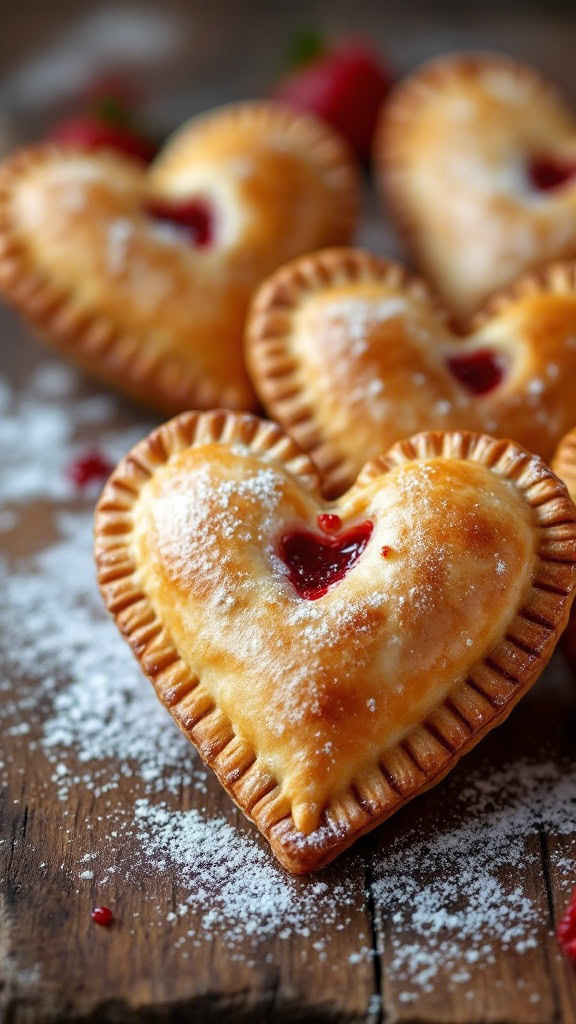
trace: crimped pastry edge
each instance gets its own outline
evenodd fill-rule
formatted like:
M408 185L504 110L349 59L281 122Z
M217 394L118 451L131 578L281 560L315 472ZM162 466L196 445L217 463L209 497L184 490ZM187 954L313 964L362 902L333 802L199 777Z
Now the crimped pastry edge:
M503 721L547 664L568 617L576 579L576 511L562 483L544 464L516 444L466 432L427 432L393 446L389 453L367 464L358 477L356 487L402 463L425 458L444 457L475 461L513 483L533 510L535 525L541 532L530 590L523 604L512 617L506 635L473 666L466 680L456 680L447 697L422 723L410 730L401 742L383 752L376 767L370 766L329 802L323 812L320 825L309 837L297 832L281 798L278 781L259 765L257 752L240 737L178 653L168 628L160 619L140 583L130 547L132 513L142 486L172 454L195 444L240 442L261 457L281 464L307 489L319 496L317 474L313 463L278 426L251 416L218 411L207 413L184 413L152 432L121 460L104 489L96 510L95 549L99 584L107 606L162 701L235 802L267 838L279 862L296 874L322 867L415 796L437 783L491 728Z
M313 394L303 388L298 370L298 362L291 352L292 317L301 304L313 296L342 285L364 283L402 287L407 296L426 301L440 322L449 325L450 313L425 280L408 270L401 264L359 248L336 247L323 249L296 259L282 266L265 280L255 292L247 319L245 338L246 364L257 394L268 415L282 426L313 459L321 473L325 495L333 498L350 485L354 477L354 470L345 453L323 428L317 416ZM469 332L479 329L529 295L566 294L576 295L576 259L554 262L539 270L527 272L491 298L472 320Z
M376 183L382 203L398 230L417 268L423 273L426 263L420 242L418 218L413 214L411 197L406 187L405 163L402 155L403 139L412 121L431 94L454 86L460 77L492 70L502 70L531 83L535 91L546 95L550 101L569 114L569 108L558 89L538 69L527 63L505 54L485 52L470 52L437 57L426 62L405 77L394 87L382 106L374 137L373 150ZM471 318L458 316L460 323L464 324ZM434 276L429 266L427 275L433 280Z

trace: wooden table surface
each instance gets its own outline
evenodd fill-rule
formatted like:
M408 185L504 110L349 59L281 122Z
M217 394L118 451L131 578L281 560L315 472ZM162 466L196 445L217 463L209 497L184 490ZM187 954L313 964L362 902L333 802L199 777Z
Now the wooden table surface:
M425 794L315 879L290 880L273 863L266 846L181 741L167 714L157 709L93 595L88 520L96 495L76 493L66 480L66 460L96 443L114 458L154 421L76 374L68 377L8 311L0 311L0 496L7 498L0 508L0 722L3 730L0 811L0 1014L6 1024L52 1022L321 1021L423 1024L549 1024L576 1022L576 982L573 968L560 956L552 931L575 883L576 689L561 654L504 726L494 732L437 789ZM440 23L420 4L411 21L396 14L389 27L375 5L313 4L330 28L368 27L402 68L444 47L489 45L534 58L576 92L573 58L574 25L562 4L546 15L529 5L520 21L509 3L492 10L488 28L485 4L473 4L467 15L447 4ZM271 54L291 27L302 23L309 6L296 2L281 18L251 2L252 39L234 4L191 5L185 47L175 61L159 60L165 88L150 107L166 125L209 102L257 91L276 64ZM29 137L46 115L37 94L28 99L17 69L30 58L23 7L10 13L12 31L0 43L6 74L0 92L15 137ZM102 724L104 757L97 758L98 735L83 749L86 721L57 733L57 716L90 715L91 686L101 665L101 678L93 700L120 689L119 722L133 700L134 752L116 736L117 755L109 753L114 720ZM172 847L153 818L138 828L138 809L162 807L171 823L196 822L193 842ZM233 39L252 42L255 57L229 78ZM393 244L371 211L362 238L386 251ZM74 533L80 580L69 580L72 555L59 568L59 544ZM94 926L89 913L97 902L113 907L116 922L108 930ZM58 44L44 5L38 8L38 40ZM77 599L79 619L77 663L69 664ZM167 4L157 10L182 19L185 5ZM183 88L185 57L193 52L198 59ZM205 827L213 845L205 852L194 846ZM65 24L74 19L72 5L60 4ZM227 843L237 851L227 870ZM209 824L222 818L219 836ZM93 615L94 642L86 632Z

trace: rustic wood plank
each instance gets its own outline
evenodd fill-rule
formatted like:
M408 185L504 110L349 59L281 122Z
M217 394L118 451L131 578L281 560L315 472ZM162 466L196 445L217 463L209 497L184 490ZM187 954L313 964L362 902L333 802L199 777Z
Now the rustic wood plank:
M200 923L200 913L173 924L166 923L166 909L177 905L185 896L178 883L177 871L167 871L163 878L143 879L138 886L119 878L106 889L106 901L114 908L118 921L110 930L98 929L91 923L90 909L101 897L89 886L78 891L77 873L60 866L75 864L78 851L100 843L99 826L88 836L83 826L87 814L96 822L101 803L80 792L66 804L75 827L73 844L68 845L61 818L48 797L40 776L49 768L39 762L37 785L30 781L28 765L26 785L8 789L2 810L3 834L9 838L3 860L2 946L9 968L0 1005L6 1021L122 1020L166 1020L211 1019L259 1020L296 1018L347 1021L364 1021L372 992L372 968L368 962L352 976L333 970L334 963L346 962L349 949L364 933L366 922L361 904L352 912L353 941L348 931L338 932L328 960L323 965L308 939L297 937L288 943L271 939L264 949L235 948L231 956L224 937L196 946L184 938L191 925ZM218 794L214 793L211 808L217 814ZM339 878L336 870L327 881L332 885ZM98 860L90 863L98 878ZM154 908L164 908L161 922ZM177 943L181 937L186 944L185 952ZM6 805L15 798L20 802L12 807ZM248 960L236 960L244 952ZM46 862L38 861L41 850Z
M483 772L489 780L507 762L537 756L555 763L574 758L575 712L569 676L563 672L560 688L542 683L506 724L464 761L452 778L411 806L321 876L330 890L341 884L352 892L352 907L343 907L325 930L330 940L325 950L315 948L317 935L270 936L255 951L248 939L230 948L224 930L201 940L186 935L193 928L201 934L201 909L190 909L182 919L166 920L190 892L175 864L155 872L144 866L135 880L131 862L140 855L134 835L122 837L113 856L109 836L111 809L121 823L144 788L138 780L121 780L118 790L96 796L80 782L72 785L66 802L57 799L54 765L34 743L45 708L30 707L31 733L3 736L0 867L0 1011L7 1024L36 1024L60 1021L160 1022L234 1020L243 1021L400 1021L404 1024L568 1024L576 1019L576 990L573 969L560 957L551 930L553 919L566 903L574 858L575 837L537 829L526 845L527 863L510 871L509 884L528 896L536 912L536 946L523 953L493 945L494 963L465 961L437 971L430 992L400 976L393 947L413 942L426 959L426 943L399 900L403 923L378 908L378 899L363 900L364 883L386 876L388 851L415 834L434 836L445 819L453 830L468 820L465 806L454 809L453 795ZM165 127L214 102L263 92L279 68L277 58L291 32L314 19L336 32L355 26L379 42L398 68L404 69L442 49L481 47L519 53L558 77L574 97L573 30L569 4L558 4L546 18L533 4L526 5L520 24L513 4L502 3L496 11L481 2L463 6L415 4L409 12L387 12L366 0L354 4L317 4L312 15L304 0L264 13L261 5L225 3L197 11L174 0L163 6L183 19L181 37L189 39L178 58L148 75L156 91L149 108ZM52 505L42 500L18 508L18 527L1 535L11 559L21 559L55 541L56 531ZM268 856L265 847L211 779L204 794L189 784L155 795L174 809L201 809L208 819L220 815ZM39 352L12 316L0 319L1 373L23 385L38 363ZM0 40L0 64L12 69L30 53L30 11L15 8ZM58 5L36 5L34 46L56 40L59 25L77 16L77 5L61 0ZM379 228L375 204L362 239L382 252L397 254L397 241ZM29 111L13 125L18 138L34 137L51 108L49 101L44 112ZM111 930L96 929L88 915L95 900L112 904L118 920ZM141 424L141 414L126 404L118 404L118 424ZM88 852L97 854L89 863L95 879L78 880L80 858ZM10 675L15 692L36 680ZM85 767L66 754L70 769L80 775ZM237 63L238 48L260 57ZM99 393L86 382L81 386L86 397ZM300 879L294 888L304 893L311 882ZM375 960L369 950L375 942L382 950ZM469 980L453 982L459 972L467 971Z

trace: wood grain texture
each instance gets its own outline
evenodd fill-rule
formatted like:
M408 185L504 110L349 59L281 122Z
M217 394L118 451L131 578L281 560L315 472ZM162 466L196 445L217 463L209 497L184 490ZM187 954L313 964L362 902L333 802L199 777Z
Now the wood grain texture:
M298 1019L346 1021L364 1020L373 987L371 965L349 978L345 971L334 977L332 960L319 966L314 951L301 941L287 945L271 940L253 965L232 960L224 942L215 940L197 950L189 943L190 955L185 961L175 944L193 922L189 914L184 921L158 929L150 926L150 905L176 906L182 897L175 873L167 873L161 884L150 885L144 877L139 886L127 886L121 879L107 890L107 900L114 908L118 921L109 929L97 929L91 921L90 911L97 899L89 886L78 893L77 883L66 868L77 849L98 848L99 825L88 835L83 827L88 817L97 823L100 802L73 795L67 805L75 836L71 845L59 819L58 809L37 798L42 785L34 786L34 769L28 765L26 786L8 790L9 794L20 791L19 804L2 808L3 833L8 839L2 873L4 881L2 941L5 975L1 1005L7 1022L99 1021L278 1020ZM369 927L365 908L360 903L352 912L355 935ZM349 939L344 931L331 950L338 963L346 960ZM46 867L38 870L38 848L45 850ZM219 797L215 786L209 800L217 814ZM50 768L38 763L39 779ZM315 963L313 972L307 965L307 952ZM97 877L99 863L92 863ZM245 952L252 957L248 941Z
M534 948L519 953L513 941L500 951L492 964L487 958L475 964L462 963L460 967L470 975L466 984L453 985L453 977L459 970L442 971L437 975L431 993L422 992L417 1002L403 1006L399 1001L403 984L389 978L390 948L393 942L422 942L421 936L398 933L390 921L377 920L383 951L382 975L384 979L384 1008L393 1020L408 1024L510 1024L548 1024L574 1020L576 987L573 967L560 954L553 930L571 895L565 876L554 870L554 862L565 856L574 861L574 836L555 837L542 830L531 835L526 845L526 861L520 868L515 861L506 880L509 888L527 894L539 911L537 942ZM573 761L576 750L575 738L576 708L571 674L565 670L561 686L554 685L546 676L516 709L507 723L491 734L452 774L445 788L465 786L471 775L497 773L509 764L522 764L533 757L559 764L566 760ZM432 792L419 801L419 831L434 833L438 812L437 795ZM398 817L392 825L400 833L413 824ZM473 876L474 861L469 865Z
M341 1024L572 1024L576 1019L576 983L573 969L560 955L551 930L570 897L566 871L557 864L574 860L576 836L535 831L527 843L525 864L512 866L506 884L529 895L538 912L537 945L522 954L494 943L493 962L461 963L435 975L430 991L406 983L394 966L395 949L410 942L424 950L422 934L381 911L365 891L386 863L387 851L412 834L435 834L439 822L466 823L466 808L454 808L453 795L478 775L489 777L504 764L538 756L559 764L576 758L576 695L571 677L564 669L559 687L542 680L502 727L488 737L441 786L418 799L321 875L329 887L344 882L353 893L353 904L331 928L326 959L319 958L315 935L272 936L255 949L249 940L231 949L222 933L196 946L185 937L192 924L200 928L201 912L190 912L184 920L166 921L166 910L176 907L185 894L176 867L128 878L126 867L137 854L129 842L118 844L117 871L103 890L96 882L111 865L107 818L112 807L130 810L138 794L138 781L121 781L118 790L97 797L80 783L72 786L67 802L57 800L53 765L33 742L39 734L42 708L30 710L30 735L3 735L0 824L0 1018L3 1024L159 1024L230 1022L337 1022ZM323 24L329 33L354 30L368 33L401 70L442 50L462 48L500 49L535 61L576 97L573 56L574 22L570 4L558 3L546 14L539 5L491 4L416 3L409 9L376 4L295 0L289 5L169 2L162 7L181 18L182 50L176 58L142 74L154 87L150 111L164 131L206 105L264 92L277 71L286 39L303 24ZM26 104L11 76L24 61L58 39L58 31L78 18L78 4L62 0L57 4L26 3L2 13L0 105L11 117L15 138L30 139L42 129L54 107L48 96L42 110ZM16 527L0 535L6 556L11 562L41 550L57 536L50 503L38 500L19 507ZM45 356L11 315L0 313L0 374L19 387ZM173 808L203 807L208 815L221 815L268 851L212 778L204 795L190 786L157 795ZM388 255L397 255L396 242L382 228L372 199L372 212L362 231L363 242ZM113 905L117 921L109 930L94 927L89 912L96 901ZM95 882L78 883L78 857L92 851ZM142 423L140 412L126 404L118 407L122 425ZM37 681L10 672L8 681L13 694ZM459 970L469 973L465 984L452 981ZM379 949L378 955L357 956L363 947ZM7 689L0 696L7 707L12 695ZM98 393L85 381L83 394ZM304 889L310 882L305 878L294 883Z

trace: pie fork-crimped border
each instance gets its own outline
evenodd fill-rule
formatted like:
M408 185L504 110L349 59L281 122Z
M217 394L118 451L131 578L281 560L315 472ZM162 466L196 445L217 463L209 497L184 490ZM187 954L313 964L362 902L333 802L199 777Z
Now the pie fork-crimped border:
M356 284L379 284L402 289L408 297L427 302L442 322L448 323L449 312L424 280L408 271L400 264L362 249L335 246L297 258L275 271L256 291L248 318L245 344L247 365L256 391L268 414L282 425L311 456L320 470L325 493L332 498L349 485L354 474L352 464L319 420L313 387L309 387L299 369L299 361L291 349L291 339L294 328L293 316L307 299L326 290ZM550 263L542 270L525 273L509 286L496 294L472 320L471 329L477 330L510 305L531 294L576 294L576 261Z
M21 182L43 164L90 158L90 154L76 147L47 143L15 152L0 166L0 290L5 298L46 341L106 383L168 414L191 408L211 408L225 403L234 408L254 408L254 397L247 379L234 387L198 377L197 371L180 358L156 354L144 334L128 331L103 311L78 308L74 286L63 286L48 273L39 269L24 232L13 216L12 199ZM312 117L269 100L233 104L194 118L175 133L149 170L112 151L99 151L94 158L108 163L112 179L119 161L138 169L144 179L163 174L168 178L190 140L210 139L216 132L232 132L252 123L265 135L267 129L280 131L285 142L301 150L303 158L317 167L333 195L330 233L335 243L346 243L354 231L358 206L358 190L354 162L340 138L327 126Z
M512 483L530 506L540 535L529 594L511 618L506 634L475 664L465 680L457 679L445 700L419 725L351 781L345 791L334 795L324 809L319 827L307 837L296 830L277 781L259 762L258 752L235 732L229 720L180 655L167 625L161 621L141 581L131 544L134 511L141 488L171 455L188 447L210 443L240 443L264 460L279 463L319 499L319 480L312 462L278 426L249 415L217 411L208 413L185 413L155 430L120 462L103 491L96 513L96 559L100 586L107 606L163 702L236 803L268 839L277 858L294 873L321 867L417 794L435 784L491 728L503 720L545 667L568 616L576 578L576 510L560 480L539 460L514 443L467 432L428 432L394 445L388 454L370 462L358 476L357 487L401 464L424 458L446 457L478 462Z

